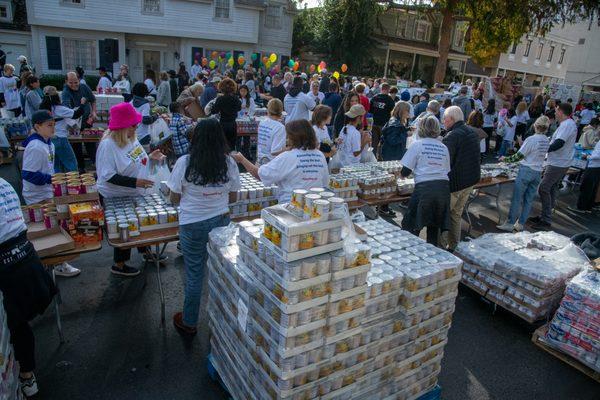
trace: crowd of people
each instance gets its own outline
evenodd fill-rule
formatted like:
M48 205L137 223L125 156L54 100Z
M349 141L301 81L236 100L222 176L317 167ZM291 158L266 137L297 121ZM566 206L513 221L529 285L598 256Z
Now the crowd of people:
M168 184L172 203L180 206L180 246L187 276L182 310L173 316L174 326L184 335L196 334L209 230L229 223L228 204L240 186L239 165L265 184L279 186L279 203L289 202L293 189L328 186L330 172L342 167L379 160L401 160L402 177L414 177L415 187L402 222L402 228L416 234L426 227L429 242L453 252L461 237L461 220L464 207L481 175L481 161L492 156L505 163L520 162L507 221L497 228L507 231L521 230L529 220L533 229L550 229L558 189L572 161L577 141L584 149L593 149L582 179L580 196L573 212L591 212L600 180L600 135L597 103L577 107L538 95L529 104L519 95L513 103L498 104L486 95L484 85L469 82L455 87L457 94L440 102L426 91L412 97L407 88L399 88L382 79L336 78L325 70L311 76L285 69L281 73L265 74L250 67L222 73L194 64L189 75L183 63L178 71L161 71L157 82L153 71L147 71L144 81L132 84L125 64L115 80L101 67L96 93L117 86L126 100L110 109L108 127L97 148L85 146L87 155L95 160L98 190L102 198L139 195L156 183L149 176L151 162L164 162L165 153L150 147L150 128L161 116L151 112L152 105L168 107L174 159ZM23 111L34 127L26 140L22 171L23 197L28 205L52 199L51 177L54 172L84 169L83 149L68 141L69 131L93 126L97 116L95 93L87 86L82 68L67 74L62 92L50 85L40 89L39 80L30 70L21 71L20 82L14 77L15 68L7 63L0 81L0 100L6 111L18 116ZM0 255L16 246L23 249L23 256L0 268L0 287L10 293L5 283L16 280L15 270L27 263L31 274L41 274L38 258L24 235L25 225L17 214L18 198L8 183L1 180L4 214L11 215L8 225L0 225ZM45 307L28 306L31 312L8 325L26 339L14 341L17 360L22 361L21 381L27 395L36 391L33 354L33 335L26 321ZM235 150L240 148L235 119L255 114L257 108L265 106L267 115L258 125L257 149L254 162ZM131 252L115 249L111 272L117 276L134 277L141 272L129 263ZM65 263L56 269L58 275L75 276L81 271ZM536 193L541 197L541 215L528 219ZM46 304L55 291L47 281L40 303ZM387 218L396 216L389 206L381 206L378 211ZM23 300L8 294L9 303Z

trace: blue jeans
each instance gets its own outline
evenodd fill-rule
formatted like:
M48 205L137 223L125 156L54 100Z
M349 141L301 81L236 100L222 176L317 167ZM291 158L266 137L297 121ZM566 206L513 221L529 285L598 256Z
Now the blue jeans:
M503 140L500 148L499 155L501 156L505 156L508 150L512 149L513 145L513 141Z
M527 220L532 207L533 201L536 195L541 179L541 172L522 165L520 168L514 184L513 194L507 223L514 224L519 218L519 223L523 225Z
M78 171L77 160L74 152L70 143L67 138L61 137L55 137L51 139L55 147L55 153L54 168L55 172L74 172Z
M179 233L181 248L183 255L186 275L185 292L185 297L183 311L183 321L186 326L193 327L197 325L201 299L205 265L208 257L207 246L209 238L209 232L214 228L228 225L230 221L229 215L225 214L202 221L179 226Z

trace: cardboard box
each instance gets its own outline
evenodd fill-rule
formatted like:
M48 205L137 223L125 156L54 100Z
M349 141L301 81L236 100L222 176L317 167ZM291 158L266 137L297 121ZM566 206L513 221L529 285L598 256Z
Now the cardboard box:
M28 231L28 238L33 245L39 257L47 257L66 251L71 250L75 248L75 243L69 234L60 227L53 227L55 228L39 230L35 229Z
M69 213L72 225L85 225L104 226L104 211L98 201L93 202L88 202L74 203L69 205Z
M99 195L96 191L95 193L91 193L74 195L69 195L57 197L53 199L55 204L68 204L80 202L92 201L99 200Z

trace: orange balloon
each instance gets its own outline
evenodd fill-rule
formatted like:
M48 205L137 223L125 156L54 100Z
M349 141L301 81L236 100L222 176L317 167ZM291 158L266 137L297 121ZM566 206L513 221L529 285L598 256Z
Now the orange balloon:
M298 62L296 62L293 67L293 70L296 71L299 69L300 63Z
M347 71L348 67L346 64L342 64L341 69L344 74Z
M262 58L263 64L264 64L266 65L269 60L269 58L265 56L265 57Z

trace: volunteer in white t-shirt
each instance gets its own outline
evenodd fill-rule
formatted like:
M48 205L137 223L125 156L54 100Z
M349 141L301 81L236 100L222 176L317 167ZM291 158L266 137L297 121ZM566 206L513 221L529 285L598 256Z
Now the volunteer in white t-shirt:
M317 81L312 81L310 85L310 90L308 94L308 95L315 103L316 105L321 104L324 99L324 93L320 92L319 89L319 82Z
M0 107L12 114L8 117L18 117L21 112L21 105L19 93L17 86L17 78L13 74L15 70L14 66L11 64L4 64L4 75L0 77Z
M53 191L51 182L51 178L54 173L54 169L55 147L51 140L54 135L55 123L56 119L46 110L40 110L31 115L31 120L34 131L23 143L25 149L23 157L22 178L22 194L26 204L40 203L53 200ZM63 263L54 267L54 271L56 275L70 277L78 275L81 271L67 263Z
M520 168L514 184L510 210L507 220L504 224L496 226L498 229L509 232L515 230L522 231L527 220L540 182L545 158L550 142L546 135L550 125L550 120L545 116L541 116L535 121L534 126L535 134L527 138L518 151L512 156L506 158L502 157L498 160L508 163L512 163L520 161Z
M55 155L54 168L55 172L68 172L77 171L77 160L71 144L68 139L70 129L71 130L79 131L80 122L77 120L84 114L85 108L83 106L88 100L84 97L81 98L81 106L72 109L63 105L57 90L54 86L46 86L44 89L44 96L39 108L47 110L51 112L53 116L57 118L55 126L55 134L51 141L55 147Z
M401 175L406 178L412 173L415 181L415 189L410 199L407 212L402 222L402 228L418 236L423 227L427 227L427 241L434 245L438 245L440 231L447 231L450 226L450 191L448 174L450 170L450 157L448 149L438 138L441 130L438 119L434 116L428 116L420 120L419 130L421 139L408 148L401 161L402 166Z
M332 110L330 106L319 104L315 108L312 115L312 126L316 136L317 141L319 145L319 149L324 153L326 157L330 157L337 151L329 135L329 131L327 127L331 122L332 118Z
M97 185L99 193L105 198L144 195L146 189L152 187L154 182L148 179L150 158L160 160L165 157L157 149L148 156L136 137L136 128L142 120L142 115L137 112L130 103L121 103L110 108L108 129L99 144L96 159L97 174L98 178ZM111 273L122 276L134 276L139 274L139 270L124 263L130 259L130 250L122 250L114 248L114 264L111 269Z
M498 126L498 130L503 130L503 135L499 135L503 137L503 140L499 152L499 156L505 156L507 152L513 148L516 130L518 119L515 113L514 109L511 108L505 117L499 121Z
M257 162L259 166L268 163L285 149L286 139L285 126L280 122L282 117L283 105L279 99L274 98L268 102L267 107L268 117L260 122L258 128L257 151Z
M38 391L38 385L34 374L35 364L35 342L34 333L29 324L32 319L43 312L51 302L56 290L54 283L39 258L33 246L27 239L27 230L21 209L18 195L9 183L0 177L0 287L7 316L5 320L11 336L11 341L14 347L14 357L19 363L19 381L20 389L28 398L35 395ZM52 118L47 113L48 121Z
M571 164L574 156L574 147L577 135L577 126L571 117L573 109L570 103L561 103L556 109L556 119L559 124L550 141L547 157L542 179L538 189L542 206L542 211L539 217L534 217L529 220L534 223L534 229L545 230L551 228L552 212L556 202L559 185Z
M356 128L362 124L363 117L366 112L362 105L353 105L345 115L345 125L341 130L337 140L338 146L338 153L337 153L341 165L344 166L352 165L360 163L362 149L368 144L368 141L361 132Z
M112 82L110 78L108 77L107 72L105 67L99 67L98 70L99 70L100 78L96 89L98 93L99 93L108 89L112 88Z
M180 247L183 254L186 278L185 283L185 297L182 312L177 312L173 317L173 323L180 333L190 335L196 334L202 291L202 286L207 255L208 233L215 228L229 225L229 201L235 201L235 194L240 188L239 170L237 164L227 152L227 145L221 125L215 118L201 119L194 129L189 154L178 158L167 184L171 192L171 203L180 205L179 222Z
M309 112L315 108L316 104L314 100L302 91L304 80L300 77L295 77L292 85L284 99L284 108L287 114L286 123L300 119L309 120Z
M257 167L250 162L240 153L233 154L233 158L244 166L246 170L259 179L266 185L277 185L279 188L278 203L286 203L290 201L292 190L297 189L308 189L316 187L327 187L329 180L327 164L323 153L318 150L318 144L313 130L309 122L305 120L297 120L286 124L287 142L290 149L280 154L267 164Z
M158 116L151 116L151 110L150 103L146 97L149 95L146 85L138 82L134 86L132 90L132 99L130 103L140 115L141 114L142 118L136 129L137 140L143 145L149 144L151 139L149 130L149 126L153 124L158 118Z

